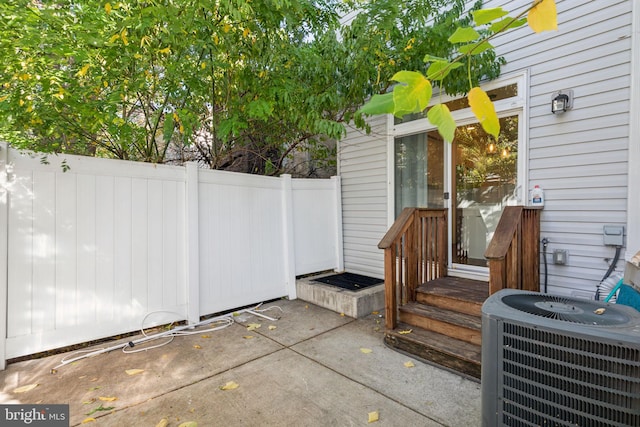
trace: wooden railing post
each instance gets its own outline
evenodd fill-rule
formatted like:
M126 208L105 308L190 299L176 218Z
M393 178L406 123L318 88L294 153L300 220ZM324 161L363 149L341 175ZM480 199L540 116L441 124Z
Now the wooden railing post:
M539 291L539 258L540 210L518 206L510 206L505 208L491 241L485 253L485 258L489 259L489 293L492 294L503 288L511 288L535 291Z
M447 217L445 209L429 209L405 208L377 246L384 251L385 279L385 303L386 329L393 329L397 326L399 307L415 300L417 287L425 282L445 275L447 260Z

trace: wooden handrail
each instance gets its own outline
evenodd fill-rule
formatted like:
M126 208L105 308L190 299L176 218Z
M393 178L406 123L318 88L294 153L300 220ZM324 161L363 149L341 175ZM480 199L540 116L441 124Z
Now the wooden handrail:
M405 208L377 246L384 251L385 293L385 303L386 325L387 329L394 329L397 325L399 307L415 300L416 288L427 281L446 275L448 245L447 240L447 209Z
M540 210L521 206L508 206L504 210L490 243L485 252L485 257L489 262L489 292L492 294L503 288L510 288L534 291L539 291L539 258Z

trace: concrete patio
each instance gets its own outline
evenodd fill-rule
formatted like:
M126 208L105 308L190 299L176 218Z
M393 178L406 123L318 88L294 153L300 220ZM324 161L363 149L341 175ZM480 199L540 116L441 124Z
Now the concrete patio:
M457 374L426 364L385 347L383 343L384 320L378 313L355 319L301 300L281 300L265 304L262 308L277 307L263 313L280 319L272 321L246 313L234 317L235 323L221 330L174 338L173 342L161 347L131 354L116 350L60 367L55 374L49 373L67 354L10 364L0 375L0 403L70 404L70 425L72 425L137 426L156 426L164 419L169 427L192 421L199 426L330 426L369 425L369 413L378 412L379 419L370 425L391 426L480 426L480 384ZM35 388L18 394L15 389L35 384ZM226 391L220 388L232 381L237 387ZM259 328L248 331L248 324L260 324ZM108 342L103 347L113 346L116 342ZM101 407L114 409L94 411ZM411 360L413 367L404 366ZM126 372L135 369L135 375Z

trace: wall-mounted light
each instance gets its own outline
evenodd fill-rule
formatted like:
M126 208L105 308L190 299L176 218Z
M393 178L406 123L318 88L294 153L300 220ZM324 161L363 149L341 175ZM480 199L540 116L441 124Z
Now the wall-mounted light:
M552 94L552 100L551 109L552 113L556 114L560 114L572 109L573 105L573 90L566 90L564 91L559 91Z

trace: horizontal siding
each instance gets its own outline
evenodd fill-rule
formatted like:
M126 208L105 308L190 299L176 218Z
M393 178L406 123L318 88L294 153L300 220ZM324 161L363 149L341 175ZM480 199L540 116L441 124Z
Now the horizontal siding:
M350 131L345 139L339 142L339 173L341 177L342 189L344 263L346 271L380 278L384 277L383 252L376 247L387 230L387 157L386 116L376 116L369 120L372 130L369 135L357 130Z
M566 266L547 265L546 276L550 292L583 296L593 295L614 254L614 248L602 244L602 227L606 224L626 225L629 147L631 50L631 0L596 0L585 2L557 0L559 30L535 34L526 26L497 37L492 41L498 53L507 60L502 74L528 71L529 83L526 111L527 121L527 186L540 185L545 191L546 202L541 221L542 237L549 238L548 261L554 249L566 249L570 256ZM349 270L381 277L383 258L375 246L387 227L387 146L384 118L376 117L373 122L374 130L370 136L352 130L340 145L339 172L343 180L342 188L344 224L345 267ZM552 93L568 89L574 91L574 109L562 115L553 115L550 111ZM501 7L515 14L530 6L531 0L488 0L484 7ZM621 260L617 270L624 268Z
M559 31L534 34L527 26L497 38L493 41L498 53L508 61L502 72L529 70L530 80L528 107L529 127L528 186L540 185L545 191L546 202L541 221L542 237L549 238L548 261L554 249L566 249L570 255L566 266L547 265L547 279L550 292L583 296L592 295L609 266L605 259L612 259L616 249L603 245L602 228L605 224L626 225L629 115L630 102L631 42L631 1L598 0L583 2L557 0ZM567 89L574 90L574 109L562 115L554 115L549 111L553 92ZM520 10L530 4L530 0L488 1L486 7L502 6L509 11ZM618 271L624 267L620 261Z

